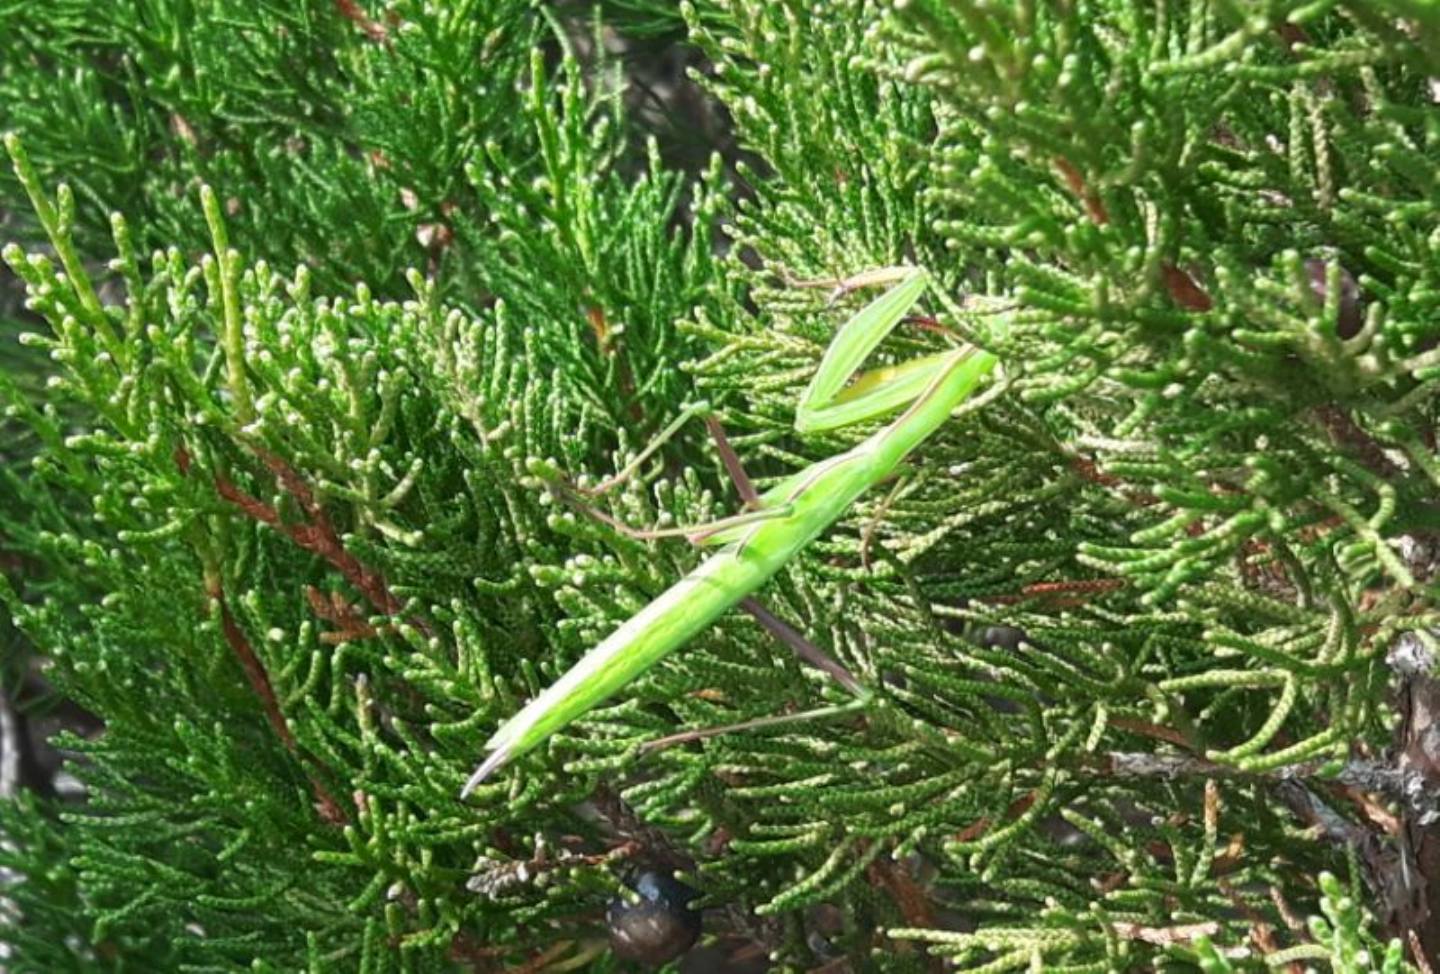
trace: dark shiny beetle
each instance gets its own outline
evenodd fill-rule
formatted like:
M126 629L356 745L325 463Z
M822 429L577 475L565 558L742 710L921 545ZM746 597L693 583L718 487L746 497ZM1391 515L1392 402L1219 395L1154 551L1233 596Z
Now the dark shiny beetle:
M618 957L652 966L660 966L684 954L696 941L701 931L701 913L688 905L700 896L699 892L661 872L645 871L634 877L630 884L638 898L635 902L624 896L611 901L607 914L612 949Z

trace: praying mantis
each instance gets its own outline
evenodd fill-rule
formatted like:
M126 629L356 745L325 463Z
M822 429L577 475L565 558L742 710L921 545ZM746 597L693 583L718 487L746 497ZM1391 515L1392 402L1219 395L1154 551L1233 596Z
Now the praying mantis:
M485 745L488 755L464 785L462 799L499 768L536 747L687 642L731 608L741 604L804 656L803 639L749 598L751 594L839 518L870 488L894 475L909 453L950 419L998 363L993 354L969 344L861 374L849 381L869 354L902 321L930 284L928 272L904 266L868 272L842 283L842 290L892 283L892 287L854 315L838 331L799 402L794 425L802 433L845 427L905 408L896 419L849 450L806 467L751 501L751 511L704 526L649 533L689 536L693 542L719 550L615 630L554 683L501 726ZM592 495L615 484L639 466L656 447L652 446ZM860 697L864 691L838 663L825 667ZM531 470L554 483L562 478L552 465L536 462ZM742 488L748 485L735 463L730 471ZM660 436L670 435L687 416L683 415ZM711 429L723 446L717 423Z

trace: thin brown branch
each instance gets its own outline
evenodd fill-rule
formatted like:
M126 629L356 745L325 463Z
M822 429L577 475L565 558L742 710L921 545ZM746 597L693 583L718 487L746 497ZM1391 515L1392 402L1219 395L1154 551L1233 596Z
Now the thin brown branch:
M884 854L872 861L867 868L867 878L871 884L885 890L896 905L908 927L919 928L928 928L937 926L935 914L926 891L900 866L894 863ZM944 968L943 958L932 956L926 959L926 968L934 974L943 974ZM903 943L898 946L898 951L908 953L914 945Z
M1192 942L1199 936L1212 936L1219 931L1219 924L1214 921L1200 923L1162 927L1151 927L1129 922L1119 922L1112 924L1112 929L1121 938L1135 940L1161 947Z
M553 962L557 961L571 950L575 942L571 940L562 940L544 949L518 967L507 968L507 974L537 974Z
M642 848L646 858L671 868L693 870L696 864L694 859L678 847L664 831L646 823L614 789L602 782L597 785L590 798L590 802L595 810L611 827L620 838L637 843Z
M627 358L622 354L617 354L622 350L616 340L617 330L610 325L603 308L597 305L590 305L586 311L586 317L601 353L616 363L616 377L622 401L628 402L627 413L637 426L643 426L645 417L639 401L635 399L636 385Z
M1057 156L1054 160L1054 164L1069 188L1084 204L1087 214L1093 223L1099 226L1106 226L1110 221L1107 209L1098 194L1088 186L1080 171L1066 158Z
M330 645L337 645L353 641L374 638L382 632L365 620L339 592L331 592L328 597L313 586L307 586L305 592L313 613L320 619L333 623L337 629L319 634L320 641Z
M345 548L327 514L301 476L282 459L263 449L254 446L253 452L274 476L283 490L296 501L308 523L286 523L275 508L250 495L221 474L215 473L214 480L218 494L253 519L279 530L300 547L321 557L340 573L382 615L397 616L404 606L390 590L380 574L369 569ZM409 619L409 623L428 636L431 628L421 620Z
M389 590L381 576L371 571L344 548L326 513L316 500L303 478L279 457L257 448L255 452L281 485L301 506L311 521L311 525L287 525L283 528L297 543L322 556L328 561L368 599L377 610L386 615L396 615L403 606Z
M973 841L991 828L992 820L988 817L982 817L964 828L954 836L954 841L965 842ZM1038 791L1032 791L1012 802L1006 811L1004 818L1008 820L1012 820L1022 814L1032 806L1038 797Z
M1410 785L1404 789L1405 804L1401 804L1402 826L1399 839L1402 866L1385 877L1381 900L1383 917L1392 933L1406 932L1415 959L1440 957L1440 815L1433 807L1434 797L1440 790L1440 681L1432 677L1433 663L1417 639L1399 642L1387 659L1399 677L1396 702L1400 718L1393 735L1398 756L1398 773L1405 775ZM1417 799L1424 799L1432 807L1421 807Z
M1167 291L1176 304L1188 310L1200 312L1205 312L1213 309L1213 300L1195 281L1190 274L1171 263L1161 265L1162 281Z
M371 41L389 46L391 42L388 29L386 25L369 17L356 0L335 0L335 6L337 11L341 16L355 24L366 36Z
M1384 449L1370 434L1360 427L1346 410L1332 403L1327 403L1316 407L1314 411L1321 424L1335 444L1343 449L1370 472L1381 478L1392 482L1402 477L1404 473L1386 455Z
M1195 775L1218 778L1267 778L1283 782L1309 779L1326 772L1326 781L1332 780L1344 786L1378 792L1397 799L1410 794L1414 786L1412 776L1372 761L1352 760L1330 779L1327 762L1314 761L1263 771L1250 771L1237 766L1216 763L1194 755L1169 755L1144 752L1106 752L1083 757L1085 767L1120 777L1174 777ZM1111 719L1112 726L1121 726L1119 719Z
M1407 944L1410 948L1411 958L1423 974L1436 974L1434 967L1433 967L1416 930L1411 929L1406 931Z
M1235 888L1223 880L1219 880L1218 887L1230 900L1232 904L1251 924L1250 939L1261 955L1266 957L1280 950L1275 938L1275 928L1239 894ZM1293 961L1285 965L1286 974L1303 974L1305 968L1297 961Z
M222 630L226 641L260 702L268 722L287 750L303 762L308 758L300 748L284 716L266 670L230 611L219 579L211 577L206 580L207 593L217 604L220 610ZM324 820L332 824L344 824L348 819L341 807L317 778L307 772L316 801L316 809Z
M1108 722L1110 726L1146 737L1167 742L1188 750L1194 750L1193 743L1180 730L1134 718L1119 715L1109 717Z
M1123 490L1127 485L1123 479L1101 471L1094 460L1083 456L1074 456L1071 460L1071 467L1081 478L1114 491L1121 498L1138 507L1147 507L1159 503L1159 499L1153 495L1145 492Z
M1272 885L1268 890L1271 901L1276 907L1277 912L1292 934L1301 937L1308 935L1308 929L1305 921L1295 910L1289 902L1280 888Z
M295 751L297 746L293 735L284 717L266 671L230 611L218 582L212 582L208 594L220 607L222 630L226 641L240 665L260 702L269 723L288 750Z
M1046 599L1046 605L1058 608L1087 604L1091 596L1110 592L1125 587L1128 583L1127 579L1109 578L1105 579L1089 579L1034 583L1024 586L1018 593L982 596L976 600L994 604L1013 604L1038 599Z

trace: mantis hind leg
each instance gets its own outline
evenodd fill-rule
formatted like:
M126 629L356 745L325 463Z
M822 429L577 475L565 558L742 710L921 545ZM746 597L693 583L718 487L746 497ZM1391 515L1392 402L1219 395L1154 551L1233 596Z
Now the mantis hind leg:
M831 657L783 620L774 615L753 597L746 597L738 603L767 630L802 659L831 676L847 690L858 698L866 697L870 693L843 665Z
M646 742L639 747L643 755L676 745L744 731L843 717L863 712L874 698L873 692L864 686L845 666L834 659L783 620L773 614L753 597L745 597L737 603L782 643L799 657L832 678L855 697L848 703L817 708L793 714L775 715L732 724L681 732Z
M875 542L875 535L882 519L902 492L912 482L909 477L902 476L896 480L894 485L867 519L861 532L859 554L862 569L868 571L870 567L870 552Z
M828 706L793 714L785 714L760 718L728 725L682 732L646 742L640 746L640 754L647 754L676 745L739 732L848 716L863 712L872 700L873 695L867 690L864 695L844 704Z

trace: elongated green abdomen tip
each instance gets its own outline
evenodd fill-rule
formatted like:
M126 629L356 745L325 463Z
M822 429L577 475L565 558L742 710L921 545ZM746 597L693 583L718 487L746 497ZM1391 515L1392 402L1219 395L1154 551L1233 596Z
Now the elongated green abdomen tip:
M508 762L511 755L510 749L505 746L490 753L465 782L460 794L461 801L465 799L492 774Z

